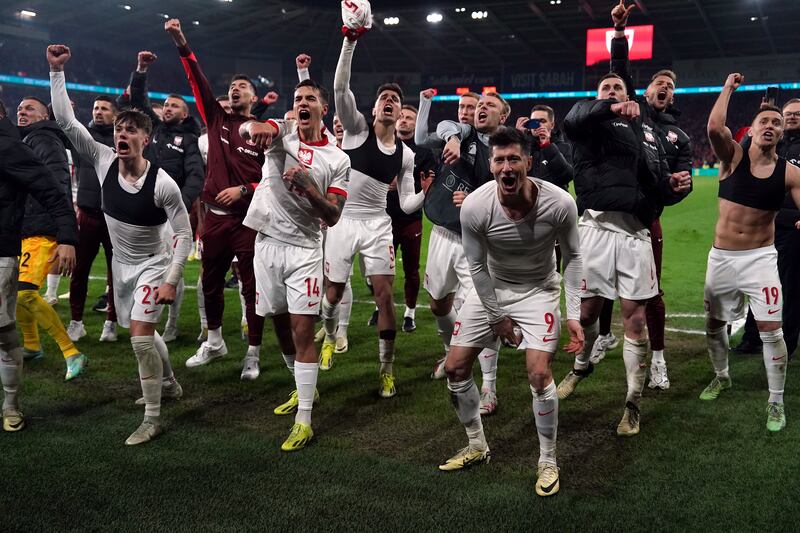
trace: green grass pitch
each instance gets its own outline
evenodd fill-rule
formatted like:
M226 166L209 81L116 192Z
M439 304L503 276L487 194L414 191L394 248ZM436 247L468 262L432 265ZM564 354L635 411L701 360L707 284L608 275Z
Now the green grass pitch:
M660 393L645 388L641 434L629 440L614 434L624 405L625 380L620 347L612 352L572 397L560 404L558 451L562 492L547 500L536 496L533 489L538 446L522 355L506 348L501 352L498 377L499 413L484 422L493 457L491 464L449 475L436 470L438 463L466 444L464 432L451 408L445 382L429 380L431 366L442 351L424 293L420 298L416 333L397 335L397 396L389 401L377 398L378 361L376 332L365 325L372 308L362 280L354 276L355 303L350 330L350 352L337 358L333 370L319 374L320 403L313 412L316 441L299 453L284 454L278 448L290 429L292 417L275 417L271 410L294 388L268 325L262 350L262 375L256 382L239 382L240 362L245 346L238 336L239 306L235 291L226 291L226 339L231 354L215 364L189 371L183 363L195 351L198 330L194 290L187 290L178 341L169 345L177 375L185 390L185 399L162 408L168 431L155 442L131 449L122 444L141 419L142 409L132 404L140 393L135 360L125 333L115 345L97 343L104 316L88 310L85 319L89 334L78 345L91 358L88 373L73 382L63 383L64 363L54 343L43 334L46 359L26 365L22 404L30 426L17 434L0 433L0 528L4 531L371 531L666 530L693 531L796 530L799 482L796 372L791 367L787 383L787 430L772 436L765 430L767 389L761 357L731 356L734 387L715 402L700 402L697 396L712 376L702 334L702 287L716 213L716 179L698 178L693 195L664 214L665 251L664 280L668 318L667 353L672 389ZM572 358L559 351L552 368L558 381L569 370ZM90 285L89 305L103 289L103 281ZM198 265L192 262L187 270L188 284L195 285ZM70 320L66 301L57 306L64 323ZM396 302L402 302L402 278L395 281Z

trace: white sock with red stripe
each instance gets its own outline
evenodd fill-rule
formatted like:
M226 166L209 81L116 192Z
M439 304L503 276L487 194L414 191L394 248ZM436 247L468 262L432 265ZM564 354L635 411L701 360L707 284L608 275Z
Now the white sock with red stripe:
M539 464L546 463L556 465L556 449L558 418L558 406L557 387L552 380L551 383L541 391L536 391L531 385L531 390L533 397L532 407L539 440L540 449Z

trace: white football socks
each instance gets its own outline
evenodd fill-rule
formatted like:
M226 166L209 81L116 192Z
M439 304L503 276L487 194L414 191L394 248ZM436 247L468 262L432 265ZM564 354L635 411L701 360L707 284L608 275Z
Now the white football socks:
M338 304L334 304L330 303L326 295L324 295L321 300L321 315L326 336L326 341L333 342L336 329L336 325L338 317Z
M589 359L595 342L599 335L599 320L597 320L593 323L584 327L584 331L585 341L583 350L576 354L574 368L580 370L584 370L588 368L590 363Z
M208 329L208 338L207 343L214 349L220 349L224 342L222 335L221 327L214 329Z
M380 372L383 373L387 373L391 374L393 372L394 350L394 339L379 339L379 350Z
M715 372L718 378L728 380L729 376L728 358L729 354L729 339L727 331L727 326L724 325L716 329L706 329L706 334L707 350Z
M482 373L482 381L481 390L488 390L494 392L496 391L496 383L497 365L499 354L497 351L489 349L483 349L480 353L478 357Z
M61 274L48 274L47 276L46 283L47 287L45 297L48 299L56 299L58 295L58 289L61 277Z
M338 326L336 332L336 337L347 337L347 332L352 309L353 299L352 287L349 278L344 289L343 295L339 303L338 322Z
M782 329L780 328L774 331L758 333L763 343L763 357L766 370L769 390L769 403L783 403L783 397L786 374L787 362L787 350Z
M145 417L160 417L161 392L162 388L163 368L162 362L154 343L154 336L132 336L131 343L138 362L138 367L142 391L145 402Z
M406 305L404 314L404 318L408 318L415 319L415 314L416 308L411 308L407 306Z
M4 393L3 409L19 409L17 396L20 384L22 380L23 364L23 349L20 345L18 335L16 330L12 325L8 326L10 329L0 332L0 349L4 352L0 358L0 378Z
M556 448L558 417L558 406L557 387L553 381L541 391L536 391L531 385L531 390L533 397L532 407L540 446L539 464L548 463L556 466Z
M246 352L246 357L249 357L260 358L260 345L249 345Z
M652 357L651 361L654 363L658 363L665 364L666 362L664 358L664 350L653 350L652 353Z
M470 446L478 450L485 450L488 446L484 434L481 417L479 412L480 396L478 389L474 382L472 377L460 382L452 382L448 380L448 386L456 413L459 419L464 426L468 437Z
M159 333L155 331L154 336L154 343L156 350L157 350L163 366L163 379L166 380L174 378L174 375L169 356L168 348L165 342Z
M638 406L640 402L646 376L646 360L648 349L648 339L646 338L635 340L630 338L625 335L623 345L623 359L625 366L628 391L627 392L626 401Z
M311 425L311 415L316 387L319 366L318 363L310 363L294 362L294 372L296 385L298 396L298 407L295 419L295 423L302 423L307 425Z

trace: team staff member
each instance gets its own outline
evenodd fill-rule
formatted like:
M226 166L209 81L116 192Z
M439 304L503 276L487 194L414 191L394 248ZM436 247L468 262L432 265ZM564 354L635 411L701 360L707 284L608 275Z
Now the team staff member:
M20 261L20 274L18 287L17 314L23 337L26 359L34 359L43 357L38 330L39 323L57 343L65 360L67 369L65 379L69 381L81 374L89 361L74 345L57 314L39 293L51 266L49 259L57 245L58 225L49 212L35 198L28 196L22 230L22 253ZM67 140L57 123L49 118L48 106L38 98L29 96L23 98L18 107L17 114L19 130L24 142L29 146L45 165L58 182L58 190L67 200L72 210L71 178L66 153Z
M113 252L107 226L101 210L100 186L95 172L93 163L74 150L73 157L77 162L78 191L77 195L79 239L75 269L70 282L70 296L71 320L67 330L70 338L74 343L87 334L83 321L84 311L88 288L88 281L92 265L102 243L106 262L106 273L108 292L106 318L100 338L100 342L115 342L117 338L116 326L117 320L113 292L113 277L111 264ZM86 127L94 140L110 147L113 146L113 124L117 111L116 101L107 96L101 95L95 98L92 111L92 120Z
M7 119L5 106L0 101L0 161L4 161L0 168L0 350L4 353L0 360L0 380L5 394L2 409L4 430L10 432L22 430L26 422L19 406L18 394L22 379L23 361L23 349L20 345L16 329L16 310L18 267L18 258L21 252L21 230L27 195L31 195L46 208L56 222L58 228L57 245L49 262L58 264L60 275L70 275L75 263L75 246L78 240L78 231L74 212L61 192L57 180L39 160L32 150L20 140L17 128Z
M387 199L387 212L392 220L394 251L402 250L403 259L405 308L402 330L409 333L416 329L415 314L417 299L420 287L420 253L423 229L422 222L422 209L407 214L400 206L399 195L395 181L390 187ZM400 118L397 123L398 136L414 153L414 165L415 193L422 191L421 180L424 176L435 177L436 160L432 151L416 145L414 135L417 118L417 109L410 105L404 105L401 110Z
M246 142L239 133L239 126L251 119L250 111L257 99L254 83L244 75L234 75L228 93L232 113L227 113L218 102L181 29L180 20L172 19L165 23L165 31L169 33L178 49L202 118L208 127L209 152L206 178L201 200L207 207L202 238L202 280L208 326L208 338L186 363L188 367L201 366L227 354L227 348L222 336L222 321L225 278L233 258L237 256L246 304L248 328L248 349L245 357L258 358L261 344L264 319L255 313L255 280L253 268L254 247L256 232L242 224L253 192L260 180L265 157L263 151Z
M571 146L555 128L555 112L551 107L541 104L533 105L529 119L521 116L517 121L516 128L529 134L532 141L532 162L531 175L567 189L573 177L574 171L571 161L572 153ZM534 129L528 129L524 126L531 120L538 120L539 126Z

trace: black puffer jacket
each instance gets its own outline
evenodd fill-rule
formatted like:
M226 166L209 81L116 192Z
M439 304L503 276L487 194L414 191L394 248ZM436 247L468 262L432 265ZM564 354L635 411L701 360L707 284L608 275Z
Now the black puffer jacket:
M99 216L102 215L101 208L101 204L100 185L94 167L93 162L84 156L80 155L77 150L73 150L72 153L77 169L78 182L77 205L82 210L87 211ZM91 122L87 128L94 140L110 147L114 147L113 132L113 125L99 126Z
M17 128L6 117L0 120L0 257L15 257L21 254L21 231L26 199L29 194L45 207L55 221L58 228L56 239L59 244L77 245L77 224L75 214L51 173L39 160L30 147L21 141Z
M538 137L535 141L532 156L532 164L531 175L552 183L566 189L573 178L574 170L572 163L572 145L565 140L559 131L553 130L549 146L541 149L538 144Z
M153 122L153 132L150 143L145 149L144 155L152 163L160 167L175 180L179 186L185 206L190 212L193 203L203 189L205 174L205 166L198 145L198 138L201 134L199 124L193 117L189 116L179 124L171 125L164 122L153 112L147 93L147 74L133 71L130 81L130 105L148 114Z
M49 120L44 120L22 127L18 128L23 141L32 149L39 159L56 179L59 185L59 189L68 201L71 209L73 205L70 172L65 148L70 144L63 132L55 121ZM55 221L48 210L43 207L34 197L28 195L22 229L22 237L39 236L48 236L55 237L58 233L58 228Z
M661 213L665 205L671 205L680 201L683 196L675 194L669 186L670 171L667 167L664 150L659 141L655 127L647 121L644 114L632 121L620 118L611 110L614 100L578 101L564 120L564 130L573 144L574 180L579 210L619 211L635 215L647 228Z

